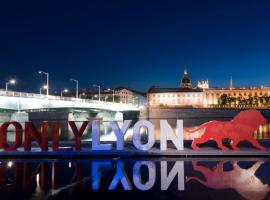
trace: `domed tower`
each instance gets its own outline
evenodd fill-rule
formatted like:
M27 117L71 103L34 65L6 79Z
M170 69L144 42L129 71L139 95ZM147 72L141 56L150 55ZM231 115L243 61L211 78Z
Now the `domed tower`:
M180 84L181 89L182 88L192 88L192 85L190 80L188 76L187 70L185 67L184 72L184 74Z

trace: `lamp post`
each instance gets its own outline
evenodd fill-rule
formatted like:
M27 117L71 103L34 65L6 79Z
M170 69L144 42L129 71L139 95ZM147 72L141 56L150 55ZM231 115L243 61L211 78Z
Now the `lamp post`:
M46 94L48 99L49 95L49 73L45 72L41 70L37 73L46 75L47 81L46 87L47 85L46 89Z
M42 94L42 90L43 90L47 89L47 85L43 85L40 89L40 96Z
M92 86L100 88L99 89L99 103L100 101L100 91L101 87L98 85L93 84L95 85Z
M65 90L61 90L61 97L63 97L63 92L66 93L68 92L68 89L63 89Z
M108 88L108 91L112 91L113 93L113 104L115 102L114 98L115 94L115 90Z
M6 82L6 94L8 90L8 85L11 84L13 85L16 84L16 80L14 79L10 79L10 80Z
M79 86L79 81L75 79L71 78L70 81L72 81L76 83L76 99L78 99L78 86L79 88L78 84Z

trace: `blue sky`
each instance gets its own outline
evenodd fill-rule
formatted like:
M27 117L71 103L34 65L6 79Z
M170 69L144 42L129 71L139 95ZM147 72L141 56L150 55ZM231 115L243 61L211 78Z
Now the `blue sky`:
M14 90L38 92L40 87L45 81L45 77L39 76L36 72L41 69L50 73L52 91L59 91L65 87L73 89L75 85L68 80L72 78L79 79L81 88L90 87L95 83L105 88L109 87L126 86L145 91L152 85L164 87L177 87L182 76L186 64L193 84L202 79L208 79L211 86L229 86L229 76L233 76L234 86L251 86L270 85L269 75L270 71L270 2L262 0L258 1L240 0L174 0L162 1L156 0L72 1L17 1L0 2L0 78L3 89L6 81L12 76L19 80Z

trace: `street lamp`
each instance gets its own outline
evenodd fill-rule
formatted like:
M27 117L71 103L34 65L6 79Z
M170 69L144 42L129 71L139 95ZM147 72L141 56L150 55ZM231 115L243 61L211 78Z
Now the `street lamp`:
M43 90L47 89L47 85L43 85L40 89L40 96L42 94L42 90Z
M14 79L10 79L10 80L6 82L6 93L8 90L8 85L11 84L13 85L16 84L16 80Z
M48 99L49 93L49 73L45 72L41 70L38 71L39 74L43 74L46 75L47 79L47 85L46 83L47 88L46 86L46 94Z
M100 101L100 89L101 87L98 85L93 84L95 85L92 86L97 87L99 88L99 103Z
M95 96L92 96L92 100L94 100L94 98L97 98L97 95L93 95Z
M114 98L115 94L115 90L109 88L106 90L114 92L113 93L113 104L115 102Z
M61 98L63 96L63 92L66 93L68 92L68 89L63 89L65 90L61 90Z
M78 100L78 87L79 81L72 78L69 80L72 81L76 83L76 97Z

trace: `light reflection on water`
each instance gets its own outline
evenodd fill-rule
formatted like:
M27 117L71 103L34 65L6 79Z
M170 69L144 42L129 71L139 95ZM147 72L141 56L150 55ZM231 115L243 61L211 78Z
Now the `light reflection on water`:
M162 199L166 198L175 199L251 199L249 200L269 199L270 195L270 173L269 169L270 165L270 161L257 159L242 160L231 159L224 161L214 159L208 160L191 160L176 158L144 159L135 159L106 158L102 159L58 160L1 160L0 167L0 191L1 199L70 199L84 197L88 197L86 199L97 197L101 199L106 198L112 199L116 198L121 199L134 199L151 197L157 199Z

